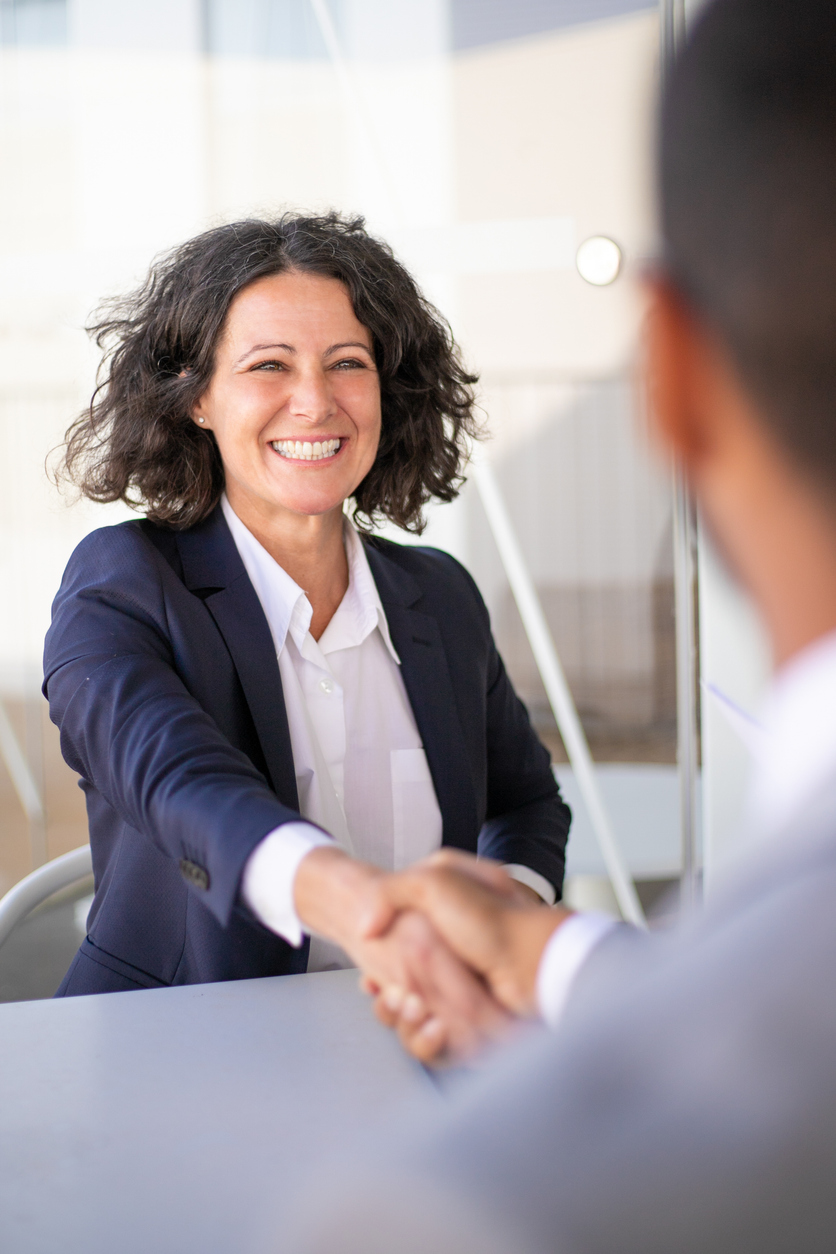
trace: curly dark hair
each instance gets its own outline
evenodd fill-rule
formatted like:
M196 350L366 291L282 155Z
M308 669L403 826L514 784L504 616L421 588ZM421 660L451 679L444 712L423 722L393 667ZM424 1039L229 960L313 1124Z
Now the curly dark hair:
M452 501L461 486L468 438L480 435L473 392L477 377L465 371L448 324L429 303L388 246L366 232L364 219L329 213L320 217L286 213L275 220L245 220L211 229L171 251L154 264L145 283L133 294L104 303L97 323L88 330L105 354L90 406L67 431L61 475L76 484L84 496L103 503L118 500L145 511L150 520L180 529L197 524L216 506L224 487L224 470L213 434L196 426L190 415L213 375L215 353L232 300L243 288L263 277L293 270L335 278L345 284L358 320L371 332L381 389L382 431L375 463L353 495L355 520L366 530L382 517L419 535L424 526L422 508L430 500Z

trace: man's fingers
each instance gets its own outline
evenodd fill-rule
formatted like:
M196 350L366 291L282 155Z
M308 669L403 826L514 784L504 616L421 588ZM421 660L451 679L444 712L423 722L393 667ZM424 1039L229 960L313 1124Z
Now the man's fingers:
M361 914L358 924L358 931L361 938L370 939L384 935L392 924L400 908L388 888L394 876L385 876L380 879Z
M426 886L421 871L410 871L388 875L381 879L375 903L364 912L360 924L360 935L365 939L374 939L385 934L400 911L412 908L420 908L426 897Z
M378 937L391 926L395 916L402 911L414 910L426 916L442 934L449 945L469 963L482 970L480 964L473 962L470 951L474 940L476 950L482 948L477 939L484 930L492 931L502 909L515 901L513 882L495 865L476 874L471 868L464 872L454 865L440 862L436 866L425 865L382 878L379 891L389 904L390 912L380 911L376 922L372 921L363 933L365 940ZM512 886L506 889L504 879Z
M515 899L516 885L500 864L487 859L479 859L462 851L451 849L441 849L407 871L382 877L375 886L374 898L365 911L360 924L361 937L370 939L384 935L392 924L398 912L408 909L415 909L432 914L432 907L442 885L446 885L448 891L455 890L457 881L464 878L464 883L473 882L510 900Z
M504 895L512 896L515 889L515 882L507 873L502 865L490 859L479 858L460 850L449 848L443 848L431 855L423 862L416 865L416 870L426 867L456 871L465 874Z

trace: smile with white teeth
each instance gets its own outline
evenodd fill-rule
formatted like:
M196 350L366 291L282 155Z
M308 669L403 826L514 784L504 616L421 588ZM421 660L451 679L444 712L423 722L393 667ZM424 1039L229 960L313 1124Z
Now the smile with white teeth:
M272 441L272 447L280 456L291 459L297 459L315 461L331 457L339 450L342 441L338 438L315 442L286 440Z

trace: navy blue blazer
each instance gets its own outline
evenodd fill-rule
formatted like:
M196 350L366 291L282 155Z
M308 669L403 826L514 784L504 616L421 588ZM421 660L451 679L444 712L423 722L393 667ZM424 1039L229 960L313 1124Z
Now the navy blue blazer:
M95 531L79 545L67 566L46 638L44 691L61 734L62 751L86 794L96 890L85 939L59 991L59 996L304 972L308 945L295 949L261 925L240 898L242 868L257 843L277 825L299 818L294 766L278 665L268 624L219 507L199 526L178 532L139 520ZM536 737L493 643L486 609L471 577L453 558L437 550L397 545L375 538L364 541L432 775L443 822L443 844L531 867L561 891L570 812L559 796L546 751Z

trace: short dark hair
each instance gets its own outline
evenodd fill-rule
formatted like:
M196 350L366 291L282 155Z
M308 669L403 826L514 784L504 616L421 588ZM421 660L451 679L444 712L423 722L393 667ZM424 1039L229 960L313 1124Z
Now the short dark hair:
M345 218L333 212L318 217L287 213L275 220L245 220L211 229L162 256L138 291L104 305L101 320L89 329L105 356L91 404L67 432L63 471L88 498L105 502L119 500L144 508L150 520L181 529L198 523L216 506L224 487L223 466L214 436L191 421L192 408L210 383L216 350L233 297L259 278L291 270L336 278L346 286L357 318L371 332L381 388L382 430L376 461L354 494L355 518L366 527L382 516L406 529L421 533L423 506L431 499L452 500L461 486L467 438L479 435L473 388L478 379L464 369L448 324L423 296L410 275L386 244L368 234L361 217Z
M698 22L670 78L661 110L660 196L665 267L675 285L720 336L766 423L799 467L815 475L831 494L836 487L836 2L828 0L713 0Z

